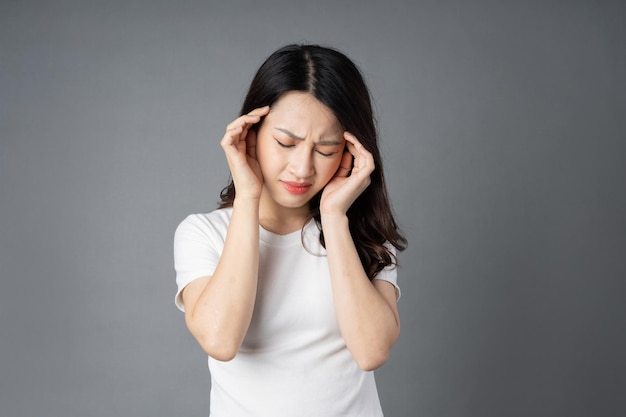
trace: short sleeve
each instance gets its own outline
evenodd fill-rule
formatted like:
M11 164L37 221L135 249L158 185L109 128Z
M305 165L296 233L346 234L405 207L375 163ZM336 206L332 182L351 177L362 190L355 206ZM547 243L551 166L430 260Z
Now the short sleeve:
M205 216L193 214L189 216L179 224L174 235L174 264L176 275L177 292L175 298L175 304L183 312L184 308L181 291L192 281L199 278L213 275L216 268L223 249L224 235L219 229L209 222Z
M401 296L401 291L397 281L397 265L392 264L387 266L374 277L375 280L381 280L386 281L392 284L396 289L396 300L399 300ZM396 248L389 244L384 245L396 256Z

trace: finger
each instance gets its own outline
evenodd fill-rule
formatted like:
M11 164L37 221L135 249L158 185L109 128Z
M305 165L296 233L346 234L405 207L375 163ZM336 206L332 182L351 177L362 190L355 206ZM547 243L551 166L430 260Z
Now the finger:
M348 132L344 132L344 136L347 142L347 150L354 156L354 160L352 173L363 171L369 174L374 170L375 164L372 154L362 145L354 135Z
M344 132L344 137L346 141L346 147L351 154L356 158L358 157L360 152L363 147L358 140L354 135L348 132Z
M239 117L230 123L227 127L227 129L239 126L243 126L244 128L249 127L254 124L259 122L261 118L269 113L270 108L269 106L265 106L260 108L257 108L246 114Z
M269 106L265 106L260 108L256 108L247 114L240 117L241 120L244 124L244 128L248 128L257 123L261 120L261 118L269 113L270 108Z
M257 141L256 132L254 131L249 131L246 138L246 152L249 157L255 160L257 159L256 149L257 145Z
M344 138L346 139L347 143L348 146L352 145L353 148L359 153L364 152L369 153L361 143L356 137L356 136L346 131L345 133L344 131Z
M336 175L342 177L347 177L349 176L353 166L353 157L352 155L349 151L345 151L342 156L341 162Z
M354 160L354 164L353 173L363 172L369 175L373 171L375 166L374 161L372 156L369 152L365 151L363 152L359 152L357 156L355 156Z
M356 137L356 136L351 133L345 130L343 135L345 140L350 143L354 145L355 144L360 143Z
M220 144L224 147L225 146L234 145L238 143L240 139L241 133L243 129L241 126L236 126L230 128L226 130L225 134Z
M351 155L355 158L355 164L357 159L364 155L369 154L369 153L358 140L352 136L346 143L346 148ZM349 136L345 136L348 138Z
M240 141L239 140L239 136L240 136L243 129L241 126L237 126L226 129L226 131L220 143L223 146L227 146L235 144Z
M227 130L230 129L237 127L248 127L260 121L261 116L259 115L244 115L239 117L227 125Z
M249 111L248 115L254 115L263 116L268 114L270 109L270 106L268 105L254 109L250 112Z
M244 140L245 141L250 128L253 124L258 123L263 116L269 112L269 106L258 108L245 115L239 117L229 124L226 128L226 132L221 142L221 146L235 145L240 141Z

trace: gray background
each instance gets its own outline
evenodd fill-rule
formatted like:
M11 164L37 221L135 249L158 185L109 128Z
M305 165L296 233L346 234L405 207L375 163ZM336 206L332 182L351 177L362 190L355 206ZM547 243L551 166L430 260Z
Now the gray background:
M402 334L389 362L377 373L381 397L387 416L626 416L626 310L624 300L626 269L626 121L626 7L619 1L271 1L267 2L147 1L1 1L0 8L0 416L207 416L209 378L203 353L184 328L183 316L173 305L172 235L177 223L189 213L213 209L228 173L218 142L227 123L235 117L252 74L267 55L284 43L308 41L334 45L349 54L363 69L375 98L391 197L411 247L401 256Z

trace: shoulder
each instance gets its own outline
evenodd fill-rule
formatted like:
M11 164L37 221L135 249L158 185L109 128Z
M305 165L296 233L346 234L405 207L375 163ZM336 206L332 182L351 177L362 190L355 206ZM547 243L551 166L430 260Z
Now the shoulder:
M191 214L181 221L176 229L175 236L175 241L193 236L201 236L208 237L225 236L232 213L232 208L216 209L212 212Z
M214 228L227 227L229 223L232 213L232 208L226 208L222 209L218 209L207 213L198 213L189 215L179 224L178 229L192 227L201 229Z
M400 288L398 284L398 277L397 250L391 243L387 241L383 245L392 257L393 262L391 264L387 265L374 277L374 281L386 281L390 283L395 287L396 291L396 301L400 299L401 293Z

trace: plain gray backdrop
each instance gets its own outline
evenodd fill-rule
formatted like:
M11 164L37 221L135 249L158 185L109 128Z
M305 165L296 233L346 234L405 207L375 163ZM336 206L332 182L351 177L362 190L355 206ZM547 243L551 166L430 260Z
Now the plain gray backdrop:
M402 335L388 363L376 373L381 399L387 416L626 416L626 121L626 8L621 1L222 1L57 1L1 0L0 11L0 416L207 416L209 378L205 356L185 328L183 315L174 308L173 231L186 214L212 210L227 179L227 167L218 143L226 126L236 115L254 71L272 51L287 43L306 41L332 45L346 52L361 66L374 96L391 199L411 246L400 257Z

